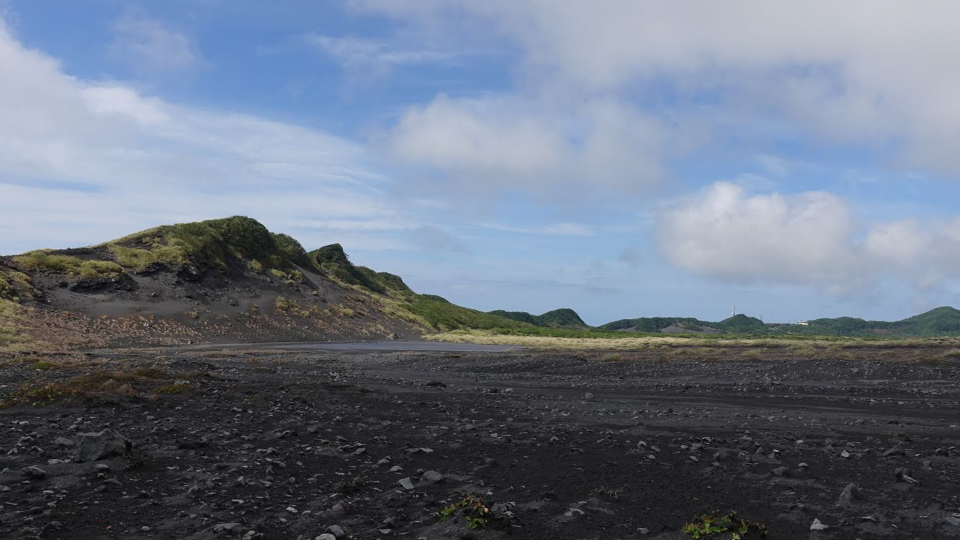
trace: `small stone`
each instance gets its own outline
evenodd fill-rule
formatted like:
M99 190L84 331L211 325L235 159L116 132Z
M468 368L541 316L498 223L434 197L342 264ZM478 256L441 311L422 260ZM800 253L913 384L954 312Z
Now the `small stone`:
M820 522L819 518L814 520L810 527L810 531L821 531L826 530L830 527Z
M21 470L21 475L31 480L42 480L47 477L47 473L42 469L38 467L34 466L30 466L25 468Z
M429 470L424 473L421 478L422 482L429 484L434 484L442 482L444 479L443 475L437 471Z
M845 450L843 451L842 451L840 455L842 458L849 459L851 455L850 454L850 453Z
M111 429L106 429L100 432L80 434L73 460L78 463L89 461L97 461L114 457L127 455L133 447L131 442Z
M333 535L328 533L324 533L316 537L315 540L336 540L336 537Z
M216 534L228 533L231 534L241 534L243 527L241 523L221 523L213 526L213 532Z
M899 444L883 452L882 457L905 456L905 451L901 448Z
M637 529L637 533L641 535L644 535L649 534L650 530L647 528L641 527Z
M339 525L333 525L327 528L327 532L334 535L336 538L340 538L346 536L345 530Z
M842 491L837 502L837 506L850 506L858 500L859 500L859 491L857 485L853 483L849 483Z
M404 489L408 490L412 490L414 489L414 485L409 477L405 477L398 482Z
M564 516L570 518L572 518L576 516L580 516L585 515L585 512L577 508L570 508L565 512Z

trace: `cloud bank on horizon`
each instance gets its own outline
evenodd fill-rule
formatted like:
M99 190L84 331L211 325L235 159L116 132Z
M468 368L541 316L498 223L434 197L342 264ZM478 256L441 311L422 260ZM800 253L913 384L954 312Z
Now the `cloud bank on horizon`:
M570 303L595 321L677 310L696 316L729 305L732 296L755 298L756 308L786 318L799 317L796 310L898 317L918 308L960 301L960 208L955 204L960 170L960 66L951 58L960 41L952 27L960 6L948 1L759 2L738 0L720 3L611 0L587 3L540 0L357 0L272 10L261 3L175 0L164 6L107 1L84 11L64 1L51 2L90 31L86 43L62 31L32 3L7 0L0 28L0 231L0 252L93 243L163 222L246 214L314 245L339 241L370 265L407 274L413 283L476 307L542 311ZM611 308L611 289L625 302Z

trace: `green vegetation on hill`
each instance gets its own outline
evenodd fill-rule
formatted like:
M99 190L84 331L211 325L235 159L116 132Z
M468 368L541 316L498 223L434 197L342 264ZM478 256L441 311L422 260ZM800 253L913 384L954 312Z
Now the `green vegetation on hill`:
M537 317L527 312L519 311L515 311L495 310L488 313L491 315L501 317L528 324L538 326Z
M191 268L199 273L211 270L228 274L233 263L245 261L261 267L284 269L296 264L306 264L305 251L299 243L289 236L270 233L262 224L250 218L238 216L228 218L157 227L105 244L120 266L137 271L158 265L176 268Z
M645 333L655 333L660 332L669 327L675 327L694 332L702 331L703 328L712 328L710 323L693 318L669 317L643 317L634 319L623 319L604 324L597 328L608 331L631 331Z
M370 292L386 295L393 293L403 293L412 292L399 276L383 272L377 272L362 266L357 266L351 263L340 244L332 244L310 252L308 257L323 271L350 285L359 286Z
M63 274L73 277L85 279L117 279L124 275L124 271L121 266L111 261L93 260L82 260L74 256L53 254L50 250L40 250L13 257L13 261L23 270L33 272L41 272L45 271Z
M762 334L767 333L768 327L760 319L742 314L737 314L711 326L722 332L733 333Z
M806 335L822 335L864 337L931 337L960 335L960 311L948 306L943 306L903 320L890 322L882 321L870 321L858 318L845 317L816 319L808 321L806 325L783 325L778 328L778 332Z
M412 294L409 300L402 304L404 308L423 319L434 329L442 331L461 329L496 330L519 330L526 329L535 330L535 326L496 315L458 306L434 295L422 295Z
M540 327L549 328L562 328L585 329L589 328L574 310L567 308L561 308L544 313L541 315L533 315L527 312L515 312L500 310L491 311L489 314Z

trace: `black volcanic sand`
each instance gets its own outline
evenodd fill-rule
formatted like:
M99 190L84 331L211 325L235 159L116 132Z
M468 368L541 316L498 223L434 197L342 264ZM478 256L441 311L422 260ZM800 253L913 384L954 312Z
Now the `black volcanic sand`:
M53 360L54 368L37 371L16 357L0 370L0 393L10 398L24 381L67 379L85 373L159 366L169 380L138 380L116 390L41 406L17 405L0 411L0 538L91 539L203 539L212 538L315 539L330 530L350 539L426 538L611 539L679 539L681 526L699 514L718 509L767 525L770 539L921 539L960 538L960 362L871 361L869 350L843 360L766 359L601 361L602 355L547 353L351 353L320 351L197 351L167 350L98 353ZM133 444L129 454L80 464L71 461L78 434L113 429ZM441 523L438 512L469 495L480 497L495 513L484 530L469 530L461 514ZM164 394L151 385L182 385L183 393ZM811 532L815 518L829 528Z

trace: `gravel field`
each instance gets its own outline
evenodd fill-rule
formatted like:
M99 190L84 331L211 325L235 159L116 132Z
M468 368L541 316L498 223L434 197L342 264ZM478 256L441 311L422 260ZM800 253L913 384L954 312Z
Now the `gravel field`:
M520 539L683 539L683 525L708 512L731 512L765 526L772 539L960 539L960 361L947 356L935 361L877 359L877 349L849 349L842 360L735 351L677 356L655 351L621 354L542 352L354 352L313 350L168 348L0 358L0 538L89 539L424 539L513 537Z

